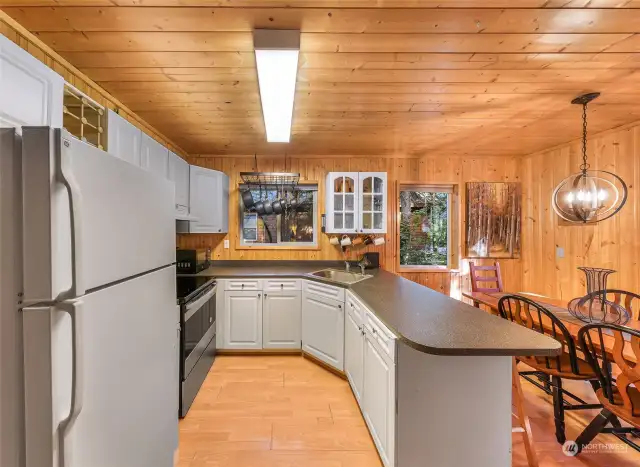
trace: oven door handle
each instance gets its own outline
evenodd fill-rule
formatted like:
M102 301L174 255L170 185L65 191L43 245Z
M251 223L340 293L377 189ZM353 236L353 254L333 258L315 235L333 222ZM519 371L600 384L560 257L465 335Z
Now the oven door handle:
M212 288L210 292L207 293L195 301L187 304L185 307L185 313L184 320L185 322L191 318L200 308L216 294L217 289L217 285Z

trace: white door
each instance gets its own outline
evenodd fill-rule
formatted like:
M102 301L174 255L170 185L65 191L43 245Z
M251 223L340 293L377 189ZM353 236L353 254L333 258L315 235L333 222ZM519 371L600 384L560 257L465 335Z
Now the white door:
M175 302L175 268L171 266L88 294L78 299L50 307L24 309L25 387L26 410L27 466L59 467L59 440L63 440L65 467L102 467L125 466L148 467L171 467L178 439L178 400L176 393L179 377L176 355L179 338L177 324L179 317ZM59 424L73 413L69 424Z
M190 213L199 220L190 222L190 233L223 233L228 232L228 214L229 180L227 176L221 172L196 166L190 166Z
M357 195L358 181L358 172L330 172L327 177L326 194L325 192L326 201L327 233L356 233L358 225L358 204L359 200Z
M225 329L224 336L226 349L261 349L263 329L262 320L262 293L258 291L225 291L224 323Z
M359 217L359 232L366 233L382 234L386 233L387 195L387 174L384 172L361 172L359 175L359 192L360 200L359 204L360 208Z
M362 311L357 303L351 300L347 299L347 312L345 318L345 347L344 351L345 359L344 364L345 372L357 401L362 404L364 377L364 335L362 319Z
M394 466L395 432L395 366L385 354L379 350L367 331L365 335L364 366L363 412L372 437L385 466L390 467Z
M87 290L158 268L175 262L175 223L173 187L171 183L76 139L63 130L52 130L40 127L23 129L23 186L30 188L23 190L24 215L23 228L25 245L30 245L24 250L25 299L28 304L80 296Z
M169 155L168 149L151 137L144 133L143 132L141 142L141 166L155 175L161 178L168 179Z
M17 127L19 133L22 126L49 126L61 129L63 120L63 107L64 81L62 77L23 49L4 36L0 34L0 127Z
M343 302L330 299L311 293L305 293L303 298L302 315L302 346L303 350L342 372L344 365L344 317Z
M301 291L286 291L284 292L265 292L263 303L263 348L282 349L301 349Z
M134 165L141 166L141 149L142 131L110 109L107 109L107 130L108 134L107 145L108 152L113 155Z
M185 215L189 213L189 164L183 158L172 152L169 152L169 164L168 175L170 180L174 182L175 186L175 207L177 213Z

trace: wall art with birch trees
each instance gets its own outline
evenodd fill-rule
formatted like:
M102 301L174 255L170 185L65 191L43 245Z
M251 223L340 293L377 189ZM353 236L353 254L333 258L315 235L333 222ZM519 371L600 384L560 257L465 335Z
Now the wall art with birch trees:
M466 256L472 258L519 258L521 250L521 215L522 197L521 184L517 182L467 182L466 187Z

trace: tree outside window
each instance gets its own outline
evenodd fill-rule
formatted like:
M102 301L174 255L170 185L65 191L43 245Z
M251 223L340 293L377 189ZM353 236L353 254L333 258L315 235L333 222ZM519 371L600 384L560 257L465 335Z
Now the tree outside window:
M453 193L453 187L449 186L433 187L406 187L401 189L399 198L400 222L400 242L399 263L401 267L449 267L451 232L450 206Z

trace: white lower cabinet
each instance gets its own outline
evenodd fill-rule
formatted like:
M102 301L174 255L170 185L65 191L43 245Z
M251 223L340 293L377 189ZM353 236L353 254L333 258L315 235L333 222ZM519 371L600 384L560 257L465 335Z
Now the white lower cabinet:
M364 379L364 335L362 309L349 295L346 303L347 311L345 319L345 360L344 365L345 373L351 386L354 395L359 403L362 404L362 399Z
M304 351L336 369L342 371L344 367L344 331L345 327L344 302L322 296L314 293L310 293L305 290L302 306L302 347Z
M396 401L395 388L395 365L391 360L378 346L374 337L365 331L364 350L364 381L361 408L362 406L365 419L384 465L388 467L394 466L395 438L395 405Z
M263 344L262 337L262 291L225 291L225 304L223 316L224 324L224 348L229 349L261 349Z
M293 291L279 291L273 292L265 291L263 302L263 348L268 349L301 349L301 290Z
M367 425L385 467L393 467L395 463L396 407L395 336L365 307L361 304L351 292L347 292L346 302L347 310L345 321L345 373L363 414Z

